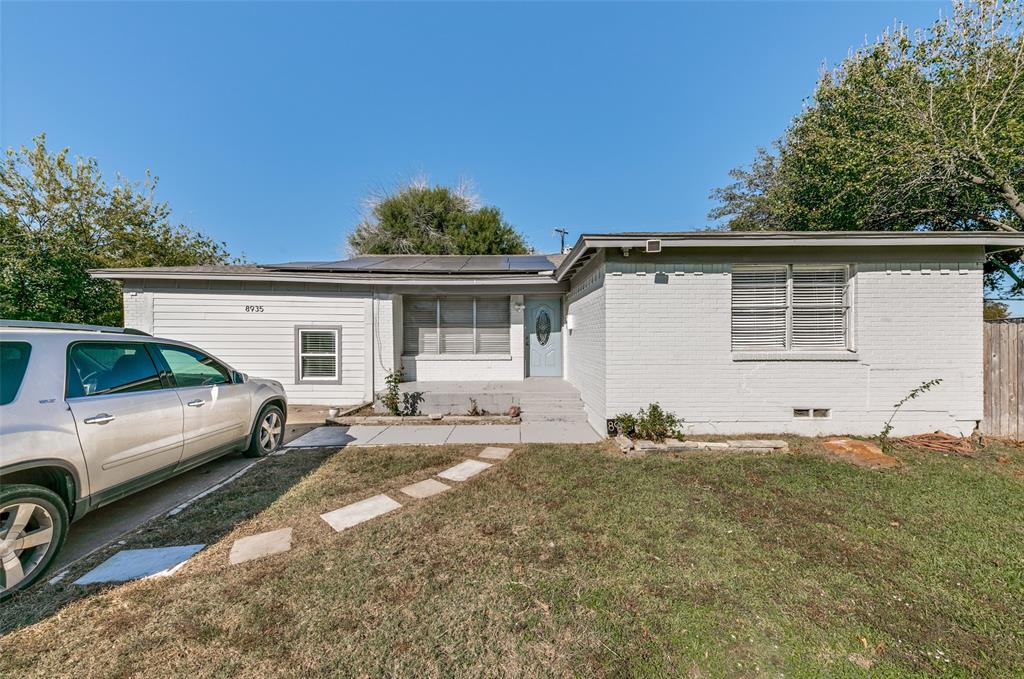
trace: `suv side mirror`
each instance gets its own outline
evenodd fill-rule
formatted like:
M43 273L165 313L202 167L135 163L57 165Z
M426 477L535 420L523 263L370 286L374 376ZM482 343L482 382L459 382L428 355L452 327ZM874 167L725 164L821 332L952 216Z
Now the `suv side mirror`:
M247 380L247 376L243 373L236 371L232 371L232 382L235 384L244 384Z

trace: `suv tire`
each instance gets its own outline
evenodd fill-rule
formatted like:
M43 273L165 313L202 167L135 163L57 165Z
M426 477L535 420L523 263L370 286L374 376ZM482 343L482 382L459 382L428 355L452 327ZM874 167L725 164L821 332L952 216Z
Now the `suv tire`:
M13 594L30 586L43 575L52 564L66 537L69 521L68 511L62 499L54 492L41 486L26 484L17 484L0 487L0 600L6 599Z
M244 457L256 458L265 456L277 450L282 443L285 429L285 415L277 405L267 405L261 411L255 423L248 448L243 453Z

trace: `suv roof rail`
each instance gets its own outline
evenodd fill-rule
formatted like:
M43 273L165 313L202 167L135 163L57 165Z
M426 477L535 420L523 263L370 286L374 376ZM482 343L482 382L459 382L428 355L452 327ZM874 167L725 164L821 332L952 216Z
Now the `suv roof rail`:
M149 336L149 333L133 328L66 323L53 322L0 319L0 327L15 328L64 330L83 331Z

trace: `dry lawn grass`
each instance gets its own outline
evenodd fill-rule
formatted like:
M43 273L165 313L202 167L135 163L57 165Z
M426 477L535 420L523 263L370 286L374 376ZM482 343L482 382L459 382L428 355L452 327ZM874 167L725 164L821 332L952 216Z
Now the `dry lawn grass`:
M792 455L624 459L596 446L521 446L509 460L455 489L338 535L317 517L323 511L427 477L480 447L353 449L331 456L294 452L266 463L236 485L203 500L178 519L161 521L131 541L153 544L214 542L176 577L107 587L39 587L2 612L8 633L0 642L0 675L99 676L417 676L542 675L839 676L892 675L1010 676L1024 668L1024 453L1015 447L994 448L971 460L897 448L904 468L880 474L825 460L817 441L794 438ZM289 525L295 527L292 552L239 566L228 566L227 553L234 538Z

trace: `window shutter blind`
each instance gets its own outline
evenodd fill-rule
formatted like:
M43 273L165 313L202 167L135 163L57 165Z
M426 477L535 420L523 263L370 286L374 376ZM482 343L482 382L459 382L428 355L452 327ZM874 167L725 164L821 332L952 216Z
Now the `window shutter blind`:
M441 297L440 305L441 352L447 354L474 354L474 298Z
M302 379L332 379L337 377L337 333L332 330L300 330L300 374Z
M787 266L769 268L765 267L751 268L734 267L732 274L732 348L738 350L763 349L785 349L787 330Z
M832 349L847 347L847 270L846 266L832 267L804 267L794 266L792 276L792 349L822 348Z
M476 299L477 352L484 354L510 354L510 297L504 297L492 298L488 296Z
M403 309L403 352L407 354L438 353L437 316L437 298L407 296L404 300Z

